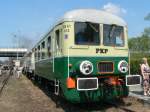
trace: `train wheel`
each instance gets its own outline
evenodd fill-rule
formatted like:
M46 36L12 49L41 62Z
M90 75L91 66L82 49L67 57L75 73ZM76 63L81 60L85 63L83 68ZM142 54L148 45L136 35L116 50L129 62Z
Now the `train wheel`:
M46 79L41 77L41 86L45 88L46 88Z
M38 82L41 86L42 82L42 79L39 75L38 77Z
M37 82L38 80L38 76L36 74L34 77L34 81Z
M47 85L48 92L49 91L53 93L54 93L54 81L50 80L48 80Z

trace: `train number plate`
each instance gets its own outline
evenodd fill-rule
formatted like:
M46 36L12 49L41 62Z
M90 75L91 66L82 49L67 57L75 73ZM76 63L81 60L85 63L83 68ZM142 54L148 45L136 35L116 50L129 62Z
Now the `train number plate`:
M139 75L127 75L126 78L126 86L132 86L141 85L141 76Z
M81 91L94 90L98 89L98 78L77 78L77 90Z

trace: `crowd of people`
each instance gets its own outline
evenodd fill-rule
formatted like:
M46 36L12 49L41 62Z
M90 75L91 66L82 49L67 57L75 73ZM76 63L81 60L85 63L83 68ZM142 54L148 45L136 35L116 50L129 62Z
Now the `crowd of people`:
M9 65L5 66L7 65L0 67L0 76L2 76L4 74L9 74L11 70L13 74L14 75L18 78L20 78L20 77L22 73L22 68L24 67L12 66L7 66Z

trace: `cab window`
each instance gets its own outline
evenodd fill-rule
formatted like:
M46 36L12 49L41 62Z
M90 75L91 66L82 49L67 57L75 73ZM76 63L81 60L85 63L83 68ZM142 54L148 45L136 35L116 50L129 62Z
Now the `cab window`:
M75 44L78 45L99 45L100 43L99 27L99 24L87 22L76 22L75 25Z
M120 47L124 46L124 42L125 44L124 39L124 34L123 27L122 26L112 25L108 25L104 24L103 29L103 42L105 46L119 46L117 47L121 46Z

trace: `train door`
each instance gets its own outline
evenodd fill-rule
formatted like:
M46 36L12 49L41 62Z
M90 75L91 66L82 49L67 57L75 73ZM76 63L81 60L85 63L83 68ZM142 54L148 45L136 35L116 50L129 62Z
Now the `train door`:
M54 49L55 53L55 56L58 57L62 55L62 31L60 27L57 29L56 29L54 33L55 33L55 51Z
M35 69L35 51L33 49L31 56L31 67L34 72Z

